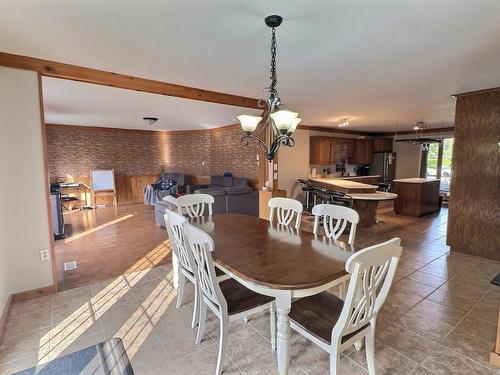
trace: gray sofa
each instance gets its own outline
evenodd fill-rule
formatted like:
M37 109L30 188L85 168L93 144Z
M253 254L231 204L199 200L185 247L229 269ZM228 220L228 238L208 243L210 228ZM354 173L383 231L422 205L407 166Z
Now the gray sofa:
M258 216L258 192L250 187L248 179L246 178L219 176L211 176L210 184L204 185L186 185L186 193L202 193L214 196L214 213L240 213Z
M198 185L186 185L186 194L193 194L202 193L212 195L214 198L213 213L240 213L249 215L258 216L258 191L249 186L249 181L245 178L218 176L211 176L210 184ZM155 204L155 222L160 225L165 226L164 218L165 208L173 207L169 202L160 201Z

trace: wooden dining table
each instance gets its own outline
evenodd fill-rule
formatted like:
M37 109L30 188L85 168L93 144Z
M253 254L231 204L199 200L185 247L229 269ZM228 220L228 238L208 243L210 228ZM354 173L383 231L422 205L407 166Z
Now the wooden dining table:
M212 255L216 266L236 280L253 291L276 298L277 316L277 359L279 374L288 374L290 359L290 324L288 315L291 308L292 299L313 295L344 283L348 277L345 267L346 260L354 253L354 248L346 243L333 240L304 231L298 230L251 216L240 214L228 213L189 219L192 224L207 232L215 241L215 250ZM174 284L178 276L174 268Z

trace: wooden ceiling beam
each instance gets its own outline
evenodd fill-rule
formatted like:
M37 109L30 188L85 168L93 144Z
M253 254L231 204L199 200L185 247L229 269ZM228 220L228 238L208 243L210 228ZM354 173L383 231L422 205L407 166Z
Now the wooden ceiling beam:
M113 87L182 98L221 104L258 109L262 109L258 105L258 99L196 88L143 78L89 68L68 64L46 60L0 52L0 65L3 66L39 72L43 76L65 79Z

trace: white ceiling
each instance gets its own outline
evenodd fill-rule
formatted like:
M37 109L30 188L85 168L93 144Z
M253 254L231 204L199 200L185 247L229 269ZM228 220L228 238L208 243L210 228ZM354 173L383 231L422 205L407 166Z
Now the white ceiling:
M52 124L62 124L152 130L188 130L212 128L237 123L236 116L242 112L258 116L263 111L185 99L85 83L77 82L54 78L43 77L43 85L45 121ZM155 117L159 119L153 126L141 118L146 117Z
M351 117L351 129L382 130L409 129L416 120L422 118L435 127L451 125L454 115L454 93L500 86L500 0L387 0L369 1L337 0L265 0L162 1L158 0L68 0L0 0L0 51L26 55L257 98L263 95L262 88L268 84L269 31L263 22L265 16L274 12L286 18L278 30L278 88L287 107L300 111L305 123L312 125L335 126L340 117ZM90 106L81 117L93 112ZM65 107L54 105L62 114Z

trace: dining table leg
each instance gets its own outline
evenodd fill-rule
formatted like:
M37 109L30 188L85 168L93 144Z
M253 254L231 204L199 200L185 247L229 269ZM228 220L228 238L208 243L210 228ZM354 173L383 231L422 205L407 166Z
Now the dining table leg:
M291 292L282 292L276 297L277 315L277 354L278 370L280 375L287 375L288 373L290 362L290 323L288 314L289 314L291 307Z

